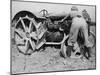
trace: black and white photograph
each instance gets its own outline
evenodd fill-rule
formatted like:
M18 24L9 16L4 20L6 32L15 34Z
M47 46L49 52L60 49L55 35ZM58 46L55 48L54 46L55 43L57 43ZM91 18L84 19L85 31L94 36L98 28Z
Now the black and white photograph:
M60 3L56 3L29 1L24 1L20 0L16 1L12 0L11 3L11 23L10 28L11 26L11 33L10 31L11 37L11 60L10 64L11 70L11 74L29 74L40 73L59 72L75 71L86 70L95 70L96 68L96 6L94 5L88 5L74 4Z

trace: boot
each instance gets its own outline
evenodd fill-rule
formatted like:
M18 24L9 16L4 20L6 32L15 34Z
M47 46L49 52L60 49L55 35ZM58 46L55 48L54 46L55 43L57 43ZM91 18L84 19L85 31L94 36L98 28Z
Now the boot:
M71 55L71 51L73 51L73 46L68 46L67 49L66 53L69 58Z

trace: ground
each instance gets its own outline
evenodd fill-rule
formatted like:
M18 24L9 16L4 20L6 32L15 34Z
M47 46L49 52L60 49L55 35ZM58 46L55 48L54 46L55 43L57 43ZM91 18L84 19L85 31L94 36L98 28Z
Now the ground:
M11 52L11 57L12 61L11 59L12 64L11 62L12 73L27 73L42 72L55 71L74 70L90 69L95 69L96 67L95 52L95 48L92 49L92 56L90 60L88 60L85 58L79 59L81 58L62 58L59 54L60 49L57 49L53 47L46 47L46 49L42 51L42 50L35 52L31 55L24 55L18 52L18 51L15 44L12 44L11 47L12 51Z

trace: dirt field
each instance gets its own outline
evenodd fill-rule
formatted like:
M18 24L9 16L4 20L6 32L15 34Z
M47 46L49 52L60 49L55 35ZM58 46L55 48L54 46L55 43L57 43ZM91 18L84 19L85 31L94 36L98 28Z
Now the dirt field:
M36 52L29 56L26 56L18 52L15 45L13 46L12 55L12 73L25 73L36 72L40 72L55 71L70 70L86 69L95 69L95 56L93 55L91 60L88 60L84 58L83 59L69 58L63 59L65 58L60 57L59 52L61 50L49 47L47 47L45 51L42 51Z
M95 49L96 48L92 49L92 58L89 60L88 60L85 58L81 59L77 58L78 59L74 58L65 58L67 59L62 58L59 54L60 49L57 49L53 47L46 47L46 48L43 52L42 50L37 52L35 52L31 55L26 55L26 56L18 52L18 51L15 45L13 43L12 48L12 62L11 60L12 64L11 63L12 67L11 65L12 69L12 73L27 73L42 72L54 71L58 71L67 70L65 71L69 70L73 70L86 69L94 69L96 68L95 57Z

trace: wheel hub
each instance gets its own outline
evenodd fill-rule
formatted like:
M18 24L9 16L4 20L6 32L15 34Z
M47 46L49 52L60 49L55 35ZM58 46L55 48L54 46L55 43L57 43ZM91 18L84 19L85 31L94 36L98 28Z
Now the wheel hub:
M31 38L31 37L29 32L26 32L26 36L27 38Z

